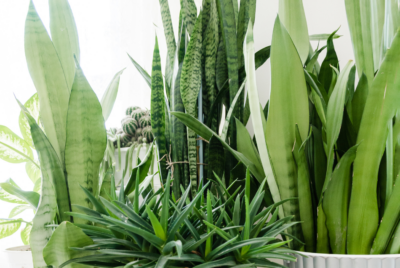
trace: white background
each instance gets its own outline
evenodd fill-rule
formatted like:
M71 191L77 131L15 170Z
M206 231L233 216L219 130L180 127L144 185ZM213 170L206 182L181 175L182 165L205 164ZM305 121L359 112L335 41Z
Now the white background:
M157 32L164 65L166 49L159 9L158 0L70 0L70 4L74 14L79 33L81 52L81 65L92 87L100 99L113 75L123 68L127 67L121 78L119 94L113 111L107 123L107 127L118 127L126 106L135 105L150 108L150 90L141 77L128 60L127 52L150 73L155 34ZM29 4L29 0L0 0L0 118L0 125L6 125L19 135L18 119L19 109L14 99L14 95L23 102L36 92L31 80L25 60L23 39L25 18ZM303 0L310 34L330 33L340 27L338 34L343 36L335 41L335 46L342 67L347 61L354 58L347 23L344 1L322 0ZM273 25L278 9L278 0L258 0L255 27L255 45L257 50L270 45ZM34 187L25 173L24 164L10 164L0 160L0 182L12 177L23 189L30 190ZM257 83L261 101L263 105L268 101L270 86L270 67L268 62L257 71ZM45 25L49 23L47 0L34 0L37 9ZM22 245L18 232L13 236L0 240L0 251L8 247ZM176 35L180 7L179 0L169 0ZM13 206L1 201L0 206L0 218L6 218ZM26 213L22 216L29 221L33 213ZM0 254L0 266L3 267L2 256ZM314 49L318 42L313 42ZM324 52L319 59L324 59ZM198 8L201 1L197 0ZM251 131L251 122L249 127Z

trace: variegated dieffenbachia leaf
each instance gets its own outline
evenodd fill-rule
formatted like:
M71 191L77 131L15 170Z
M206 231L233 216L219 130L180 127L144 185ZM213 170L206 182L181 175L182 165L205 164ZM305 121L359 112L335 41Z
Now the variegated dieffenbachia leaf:
M21 220L15 219L17 220L6 219L8 220L0 220L0 239L7 237L13 234L19 229L21 224Z
M20 163L29 161L33 162L33 153L28 143L17 135L11 130L8 127L0 125L0 159L4 160L11 163Z
M198 18L190 41L188 47L183 64L181 79L181 90L182 100L187 113L193 116L196 116L196 106L201 84L201 65L202 43L202 14L201 12ZM189 166L190 178L192 186L192 192L194 193L197 188L197 148L196 135L194 131L188 128L188 146Z
M35 93L24 105L29 112L32 116L38 123L39 120L39 114L40 110L39 105L39 98L37 93ZM31 146L33 146L32 138L31 136L29 123L27 121L25 116L21 110L19 117L19 125L22 136L27 143Z

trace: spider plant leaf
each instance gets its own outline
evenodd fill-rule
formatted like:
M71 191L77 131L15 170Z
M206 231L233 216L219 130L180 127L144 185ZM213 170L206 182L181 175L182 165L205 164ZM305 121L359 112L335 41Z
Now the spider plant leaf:
M103 95L101 99L101 103L103 118L104 116L104 121L108 121L107 120L112 111L118 92L120 80L120 77L125 69L125 68L120 71L114 75L114 76Z
M297 175L298 195L300 214L301 225L304 237L305 246L306 252L315 252L315 241L316 243L313 209L311 190L310 174L305 150L305 146L303 146L303 141L301 138L299 129L297 124L296 126L296 138L295 143L293 149L293 153L297 168Z
M127 184L125 188L125 195L129 195L134 192L135 188L136 180L137 182L137 179L140 184L146 177L150 169L153 158L153 146L151 145L148 150L144 158L143 158L141 163L133 169L131 175Z
M178 257L181 257L182 255L182 242L178 240L179 241L172 241L166 244L163 249L163 254L168 254L172 253L173 248L175 248L177 253Z
M331 66L338 67L339 63L333 42L333 38L336 34L337 30L336 31L332 33L329 37L327 41L327 49L326 56L323 62L322 61L320 72L318 76L318 79L321 83L325 89L326 93L328 93L333 79L333 72Z
M146 208L147 214L148 214L153 228L156 236L160 238L164 241L166 241L166 235L159 221L155 215L152 211L152 210L147 207L149 206L146 206ZM164 249L165 251L165 248Z
M233 256L229 256L227 257L213 261L207 262L204 263L193 267L194 268L210 268L226 266L230 267L232 266L236 266L236 262Z
M202 44L202 11L196 21L196 22L188 47L183 64L180 83L181 89L182 100L187 113L193 116L196 116L196 105L201 85L201 66ZM188 128L188 151L189 163L190 179L192 186L193 196L197 187L197 145L195 132ZM190 0L181 0L185 2Z
M323 204L323 208L326 215L326 225L329 232L329 237L331 249L333 254L346 254L347 230L348 204L350 196L351 182L351 165L356 157L357 145L347 151L340 160L332 174L331 181L324 195Z
M70 89L72 86L75 74L75 67L74 56L79 62L80 56L79 39L77 29L71 8L67 0L49 0L50 18L50 29L52 41L56 50L64 71L65 78Z
M382 40L383 28L383 22L384 16L373 16L372 12L374 12L376 8L373 7L373 3L384 2L382 1L371 1L371 4L367 5L355 0L345 0L345 6L353 47L357 69L359 75L360 77L363 71L367 77L370 84L374 78L375 69L374 66L374 53L380 53L380 46L373 46L373 38ZM378 31L378 36L375 36L375 28L381 28L376 30Z
M45 261L47 265L51 265L57 267L68 260L89 255L92 255L92 253L87 251L76 251L69 249L72 247L79 247L79 248L91 245L93 245L93 240L84 233L80 228L69 222L62 222L56 229L50 239L46 246L43 250L43 256Z
M29 204L35 209L37 208L39 202L40 196L38 193L31 191L25 191L17 187L12 184L8 181L4 182L5 183L0 183L0 187L5 191L12 195L17 197L23 200Z
M196 241L195 239L192 244L188 242L183 245L183 251L188 253L193 251L195 250L207 240L210 236L214 235L215 231L216 230L212 230L211 232L206 234L203 236L198 240Z
M244 229L242 233L242 240L245 241L250 239L250 230L251 226L250 213L249 200L246 194L245 197L245 222ZM241 254L242 256L246 254L250 248L250 246L246 246L241 249Z
M164 194L163 199L161 213L160 222L163 229L166 234L168 230L169 206L170 194L171 175L171 172L169 172L165 186Z
M207 221L209 222L213 222L213 217L211 199L211 194L209 190L207 192ZM206 243L205 252L205 257L207 257L210 253L212 251L213 237L211 236L207 239ZM212 228L208 227L207 230L209 233L212 232Z
M67 83L62 66L55 48L47 32L34 7L33 0L30 3L25 25L25 54L29 71L39 97L40 105L41 117L47 137L57 154L62 163L64 163L64 154L66 139L66 125L68 105L71 87Z
M99 167L104 155L107 142L106 131L103 118L101 105L96 95L90 86L83 73L82 70L78 64L73 86L72 87L67 119L67 134L65 150L65 164L68 177L68 188L71 203L88 207L93 207L87 200L85 193L81 191L81 185L95 196L98 196L99 184L98 177Z
M130 59L132 63L142 76L147 84L151 89L151 77L147 72L146 70L142 68L140 64L138 64L128 53L128 56Z
M39 98L37 93L35 93L31 98L26 101L24 105L25 107L36 121L39 125L39 117L40 109ZM19 126L22 136L26 143L28 143L32 148L33 144L33 143L30 131L30 126L26 119L26 118L23 112L21 110L19 117Z
M254 51L253 26L250 20L245 41L246 41L244 48L245 66L247 77L248 95L251 113L251 117L257 142L262 165L265 176L257 178L259 181L263 181L265 177L266 177L274 202L279 202L281 198L270 161L270 153L266 143L266 133L264 132L265 120L264 116L260 109L260 104L257 90L255 72ZM281 216L283 217L283 212L281 212ZM251 172L257 177L253 171Z
M332 35L330 34L313 34L315 35L310 35L309 38L310 41L321 41L326 40ZM341 35L336 34L331 38L336 39L337 39L341 37Z
M0 157L1 159L11 163L21 163L29 161L38 165L34 161L33 153L28 143L17 135L11 130L8 127L0 125Z
M308 58L310 45L309 44L309 37L307 23L306 19L302 0L297 0L293 1L289 0L279 1L279 19L286 29L292 40L297 50L300 57L302 63L304 64Z
M385 214L380 225L378 233L376 233L378 227L379 217L376 194L377 180L380 161L384 151L387 132L387 123L396 113L400 99L400 95L397 89L400 85L400 81L397 75L400 58L399 54L400 48L400 35L396 34L391 47L387 53L376 76L371 85L365 106L358 135L357 142L360 143L354 163L354 169L353 184L349 211L348 234L348 254L369 254L375 235L376 236L372 252L377 253L382 252L386 245L387 239L394 229L398 214L396 209L391 209L389 204L390 200L385 210ZM368 221L362 221L362 217L369 217ZM391 199L397 197L393 193Z
M225 248L228 247L234 242L238 239L238 236L236 236L231 239L225 242L216 248L206 257L206 261L211 260L213 260L213 256L214 256L219 252Z
M278 184L281 199L286 199L297 196L297 179L295 171L295 163L291 149L294 143L296 130L294 125L298 124L301 138L305 140L308 131L309 123L308 101L307 88L301 61L298 55L295 47L288 33L280 21L279 17L277 17L274 28L271 48L271 75L272 79L270 104L267 124L266 129L266 138L269 154L273 168L275 177ZM299 220L299 205L297 199L283 204L283 210L285 215L295 215L295 220ZM301 238L302 234L301 226L299 225L288 231L289 233ZM260 142L257 143L260 151ZM294 245L295 248L300 245Z
M158 155L158 159L162 159L167 153L165 133L165 107L164 89L163 78L161 70L161 61L158 44L158 40L156 36L155 49L154 47L153 58L152 72L151 85L151 121L152 131L154 135L157 146ZM159 162L160 169L161 173L161 178L164 182L167 176L166 161L164 160ZM161 1L159 2L166 2L168 8L168 1ZM175 44L175 40L173 40L174 46ZM169 14L169 8L168 11Z

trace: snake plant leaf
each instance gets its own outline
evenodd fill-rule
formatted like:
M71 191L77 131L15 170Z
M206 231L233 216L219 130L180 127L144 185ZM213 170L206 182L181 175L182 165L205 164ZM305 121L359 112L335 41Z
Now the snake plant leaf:
M253 163L257 166L261 166L262 168L262 162L259 154L245 126L237 119L236 120L237 137L241 137L237 142L237 146L238 152L242 153L245 156Z
M31 238L36 239L38 244L39 249L45 245L41 239L45 239L47 235L52 235L47 231L50 229L43 226L53 221L53 220L58 208L58 219L61 221L69 221L70 217L64 213L71 210L70 205L70 200L64 173L63 165L58 157L56 152L49 140L37 123L35 119L31 116L26 108L20 103L19 104L26 117L31 129L33 142L37 152L39 161L41 164L41 182L42 188L41 193L41 197L35 218L33 222L33 230L39 233L33 238L33 234ZM38 260L40 262L43 256L40 256ZM42 233L43 237L39 237ZM49 204L49 202L55 202L53 203ZM37 222L35 220L37 216Z
M228 76L228 69L227 62L226 51L223 38L221 38L219 43L218 46L217 52L216 67L216 84L219 91L219 93L225 89L229 90L228 86L227 81L229 81Z
M39 202L40 196L38 193L31 191L25 191L15 186L11 183L7 181L3 183L0 183L0 187L5 191L14 196L16 196L29 204L35 209L37 208Z
M22 230L20 235L21 237L21 239L24 244L25 245L29 245L30 237L32 228L32 224L26 224L25 228Z
M271 48L271 76L272 78L270 104L266 132L266 140L269 154L282 200L297 196L297 179L295 171L295 162L292 155L292 148L295 141L295 125L298 123L301 139L306 140L309 124L309 118L308 99L306 83L302 66L301 60L289 35L277 16L274 27ZM293 200L283 204L283 208L285 215L295 215L295 220L299 220L299 214L298 201ZM288 232L298 237L301 236L301 226L298 225ZM257 141L259 151L261 142Z
M149 74L148 75L147 71L142 68L141 65L139 65L128 53L128 56L135 67L139 72L141 74L145 81L151 89L151 78Z
M161 14L164 31L165 37L167 44L167 55L169 66L166 66L166 69L170 70L172 72L173 68L174 56L175 58L176 44L175 37L172 22L168 0L159 0L160 5L161 9ZM173 75L171 74L167 74L167 71L166 74L167 81L169 81L168 78Z
M183 20L187 29L189 36L191 36L194 30L196 22L197 12L197 8L195 3L194 0L180 0Z
M258 181L262 182L266 176L269 188L270 187L271 192L274 202L279 202L281 199L280 195L271 164L269 150L266 144L266 134L264 131L264 123L265 119L263 113L261 112L256 83L255 71L254 52L253 26L250 20L244 46L245 65L247 76L248 95L250 106L252 120L261 160L263 169L265 176ZM283 217L282 211L280 212L282 219Z
M333 80L333 71L331 66L335 67L339 67L339 63L337 55L334 46L333 39L335 35L338 30L334 31L329 37L327 41L327 51L326 56L323 62L322 61L320 72L318 76L318 79L321 83L325 89L326 93L328 93Z
M354 169L353 184L349 212L348 235L348 254L368 254L371 249L372 243L378 227L379 217L376 194L377 178L380 161L384 151L387 132L387 123L396 113L400 99L400 92L396 89L400 86L400 81L397 75L400 58L400 35L396 34L391 47L388 51L374 80L371 85L365 106L357 139L357 143L360 143L354 163ZM395 210L389 209L389 204L384 214L391 216L384 217L379 229L381 230L377 235L374 244L373 253L378 253L389 239L383 239L382 232L387 236L395 227L389 223L394 216L397 220L398 213ZM364 217L368 217L369 221L362 221Z
M237 22L237 39L238 59L239 69L244 68L244 61L243 46L248 26L248 23L250 19L253 25L255 24L256 6L256 0L240 0L240 7L239 14ZM242 74L241 79L241 80L244 78L245 74Z
M340 160L332 174L331 181L324 195L323 204L323 208L326 215L326 224L329 234L330 246L333 254L346 254L347 232L348 204L350 198L351 180L351 165L356 157L357 145L349 149Z
M369 82L373 81L375 69L374 66L374 54L372 36L375 27L381 27L384 25L373 20L379 19L373 17L371 12L373 9L371 4L362 3L358 0L345 0L345 6L353 47L357 69L359 75L360 77L363 71L367 77ZM382 38L382 34L381 36L373 36L376 38ZM377 2L379 1L372 0L368 2ZM383 16L378 16L381 21ZM380 48L376 48L378 53Z
M301 225L304 237L305 246L306 252L315 252L316 242L313 209L311 190L310 175L305 148L303 141L301 138L299 129L297 124L296 127L296 136L295 143L293 149L293 153L297 168L297 175L298 195L300 214Z
M155 46L153 54L152 74L151 83L151 122L152 130L154 135L158 150L158 159L162 159L168 152L166 147L165 126L165 107L164 89L163 78L161 70L161 61L159 52L158 41L157 36L156 38ZM159 163L161 173L161 177L164 182L167 175L166 164L166 160L161 160Z
M222 40L226 55L227 67L228 71L229 83L229 103L231 104L237 92L239 87L238 70L238 51L237 42L236 27L234 9L233 5L232 0L218 0L218 6L219 18L221 26L223 39ZM235 109L234 116L241 120L242 120L242 104ZM243 103L243 97L239 98L239 103Z
M125 69L125 68L120 71L114 75L114 76L103 95L101 99L102 114L106 122L113 108L118 92L120 80L120 77Z
M79 62L80 56L79 39L77 29L71 8L67 0L49 0L50 18L50 25L51 37L60 60L69 89L71 89L75 74L75 67L74 56Z
M80 228L69 222L62 222L55 230L49 241L43 251L44 260L46 261L47 265L51 265L54 267L58 267L65 262L71 259L87 256L93 254L89 251L82 251L72 250L71 248L75 247L75 248L88 246L93 245L93 240L84 233ZM66 267L77 268L83 266L79 264L72 264Z
M62 163L64 163L64 156L66 137L66 125L68 105L70 94L70 88L65 77L62 66L55 48L47 32L34 7L33 1L30 1L29 9L25 24L25 54L29 71L34 84L38 93L40 104L41 121L43 123L46 135Z
M183 64L180 84L181 90L182 100L187 113L194 116L196 115L196 105L201 85L201 65L202 43L202 11L196 21L196 23L188 47ZM192 186L192 192L194 195L197 188L197 145L195 132L188 128L188 153L189 163L190 179Z
M309 37L307 23L304 10L303 1L301 0L279 0L279 18L281 22L284 26L289 34L297 50L300 57L302 63L304 64L308 58L310 45L309 44Z
M0 220L0 239L7 237L13 234L20 228L21 222L20 220Z
M22 111L21 110L19 117L19 125L22 136L25 141L31 146L33 146L32 138L31 136L29 123L27 121ZM38 95L36 92L24 105L33 117L39 124L39 111L40 113L39 106L39 100Z
M8 127L0 125L0 157L1 159L11 163L20 163L29 161L36 164L33 159L33 153L28 143L17 135L11 130Z
M107 142L106 131L104 125L104 120L101 105L96 95L90 86L83 73L82 69L78 66L71 92L71 96L69 104L67 122L67 133L65 155L65 163L68 179L68 187L71 204L79 205L90 208L92 206L85 194L81 189L81 186L85 188L95 196L98 195L99 176L98 176L100 164L103 158ZM81 221L77 219L77 224ZM77 210L73 208L72 211Z
M208 177L209 179L214 177L214 173L221 177L224 171L223 165L224 165L225 154L223 146L219 140L218 138L213 136L209 141L209 145L208 148L209 152Z
M326 40L332 35L330 34L313 34L315 35L310 35L309 38L310 41L319 41ZM335 34L333 37L333 39L337 39L341 37L341 35Z
M243 90L245 86L245 81L244 81L241 86L235 97L232 102L230 107L226 115L225 121L221 134L221 138L222 140L226 140L228 134L228 130L233 112L236 106L237 102L240 97Z
M352 123L356 131L358 132L360 127L362 117L369 91L368 82L367 76L363 73L359 81L355 91L354 96L351 102L351 115Z
M398 3L393 0L386 0L384 3L380 0L381 4L373 3L382 8L380 10L383 14L381 22L383 22L383 37L381 40L375 40L378 41L382 41L381 44L382 45L381 50L381 56L385 55L387 49L389 49L399 26L400 20L398 9ZM374 67L379 68L379 51L373 50L374 56L374 61L377 55L378 59L378 65L374 62L375 65ZM374 39L373 35L376 31L373 31L371 34L373 48L374 50ZM381 30L382 35L382 29L381 27L378 31ZM378 2L377 0L373 2ZM384 17L384 22L382 21ZM377 30L374 28L378 27L371 28ZM380 26L382 27L382 25L378 25Z
M322 192L324 181L326 174L327 159L324 147L323 139L321 130L314 126L312 126L313 146L314 151L313 156L313 163L314 183L317 199L320 199Z
M340 131L342 124L345 102L346 90L348 78L353 64L350 60L346 65L343 70L340 74L338 80L330 98L328 103L326 117L326 124L327 146L327 169L323 188L323 192L326 190L331 176L334 162L334 147L339 136Z

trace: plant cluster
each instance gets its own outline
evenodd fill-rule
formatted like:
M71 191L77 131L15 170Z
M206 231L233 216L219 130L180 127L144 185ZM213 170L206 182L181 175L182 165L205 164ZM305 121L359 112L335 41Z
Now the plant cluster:
M80 207L81 213L68 213L72 216L85 220L86 224L76 224L64 223L57 228L44 251L45 258L48 264L60 268L75 263L99 267L198 267L284 267L265 259L284 259L292 261L296 259L286 254L294 252L285 246L289 242L275 238L279 235L285 236L284 231L297 223L291 222L292 216L277 220L278 203L263 210L262 201L265 193L262 187L252 197L250 193L250 175L248 171L244 190L238 189L232 194L219 179L214 182L216 193L206 192L210 183L199 188L196 196L190 201L190 185L186 190L182 189L182 196L177 201L170 193L170 175L163 189L153 192L146 193L145 188L136 184L133 198L126 197L122 187L118 197L111 191L109 198L103 198L99 200L86 190L87 197L93 204L94 210ZM67 245L76 253L69 260L59 254L58 248L65 246L56 245L59 237L63 237L66 232L75 233L75 239ZM139 203L139 197L144 197L143 201Z

